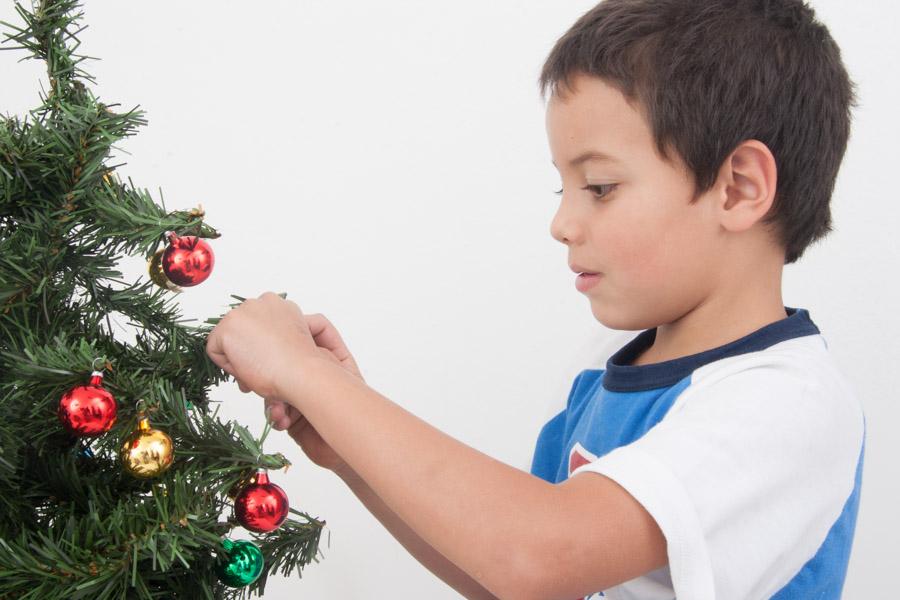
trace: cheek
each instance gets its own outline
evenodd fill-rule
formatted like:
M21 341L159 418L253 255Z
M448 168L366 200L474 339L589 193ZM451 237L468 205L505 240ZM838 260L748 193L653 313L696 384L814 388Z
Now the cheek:
M703 231L696 220L686 213L670 214L659 213L635 215L627 220L627 227L620 227L614 232L607 232L609 256L609 267L612 276L624 293L659 300L660 294L670 294L695 278L698 269L702 269L707 248Z
M691 245L691 231L686 232L669 216L644 210L635 213L612 215L592 232L598 249L599 265L605 269L604 278L589 294L593 316L605 326L617 330L643 330L672 320L677 308L689 304L684 283L693 277L689 272L695 256L684 253Z
M659 236L665 245L661 245L658 252L654 275L660 278L658 288L669 300L670 307L677 307L680 313L688 311L714 286L717 275L716 260L720 251L711 242L710 232L706 230L699 218L685 219L679 229L670 229L667 234Z

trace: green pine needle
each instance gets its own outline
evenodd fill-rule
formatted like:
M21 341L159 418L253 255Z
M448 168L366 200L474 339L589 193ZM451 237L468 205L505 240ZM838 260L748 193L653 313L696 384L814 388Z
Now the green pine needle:
M291 465L283 455L263 453L269 423L258 440L243 425L219 420L217 404L209 399L208 390L229 377L205 355L206 336L221 316L193 326L181 314L172 294L144 278L125 282L117 264L125 256L150 257L165 241L166 231L209 238L220 236L197 209L169 211L146 190L118 177L120 164L110 165L110 150L147 123L138 107L117 112L117 104L101 102L87 85L96 82L82 67L91 57L75 54L83 15L77 0L42 0L29 10L15 2L21 24L0 23L5 29L0 50L24 51L28 58L46 62L49 89L27 116L0 117L0 599L81 600L184 598L240 598L263 593L268 574L291 575L317 559L324 522L295 509L280 529L264 535L234 533L229 491L258 468L279 469ZM60 397L71 387L88 382L92 370L104 364L103 385L116 397L119 417L110 431L94 439L74 439L56 418ZM133 479L122 470L118 456L120 446L137 425L137 401L145 406L153 427L167 431L175 445L175 462L161 477L151 481ZM244 589L224 588L215 574L216 557L222 554L222 538L254 536L265 557L266 569L258 581ZM132 339L122 339L125 328L131 328Z

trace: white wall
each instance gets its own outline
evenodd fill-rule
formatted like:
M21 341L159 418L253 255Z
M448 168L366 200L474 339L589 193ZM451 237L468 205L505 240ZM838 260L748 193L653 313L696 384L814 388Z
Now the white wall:
M141 1L87 3L81 52L103 60L86 62L102 101L146 109L149 125L121 145L119 174L163 197L169 209L204 205L208 221L224 234L215 244L216 272L206 283L178 297L185 314L201 320L224 311L231 293L252 297L266 290L287 291L306 313L323 312L340 328L371 386L449 434L511 465L528 470L536 436L554 399L565 394L581 368L602 366L607 356L636 333L607 330L592 318L587 299L575 290L565 248L548 234L560 180L550 162L536 80L550 46L594 1L328 2ZM878 1L819 0L812 3L841 47L862 101L833 200L835 231L784 272L784 303L807 308L861 396L867 416L868 435L860 514L844 596L851 599L890 598L900 532L900 438L894 435L899 416L898 258L895 142L898 138L897 5ZM284 433L272 432L266 451L282 451L295 462L289 473L272 473L296 507L328 521L321 563L308 566L301 579L271 578L266 598L455 598L459 596L406 553L335 476L312 465ZM0 52L0 112L20 114L37 105L42 62L16 62L24 52ZM262 431L262 402L229 384L214 391L224 415ZM0 20L19 22L11 2L2 3ZM126 263L133 278L144 272L140 257Z

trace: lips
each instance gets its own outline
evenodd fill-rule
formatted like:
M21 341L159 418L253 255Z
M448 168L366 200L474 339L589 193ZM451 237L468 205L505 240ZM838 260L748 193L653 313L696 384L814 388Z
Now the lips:
M591 274L583 273L576 276L575 287L581 292L586 292L595 286L603 276L600 274Z
M570 269L577 274L594 275L600 273L592 271L578 264L572 263L574 264L570 264Z

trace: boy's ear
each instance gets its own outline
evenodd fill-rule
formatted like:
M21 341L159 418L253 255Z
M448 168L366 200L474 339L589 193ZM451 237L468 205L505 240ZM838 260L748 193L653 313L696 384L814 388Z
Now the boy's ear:
M725 160L720 170L719 177L722 190L720 208L721 210L721 225L730 231L743 231L749 229L769 211L774 200L777 181L777 166L773 155L765 144L757 140L744 140Z

